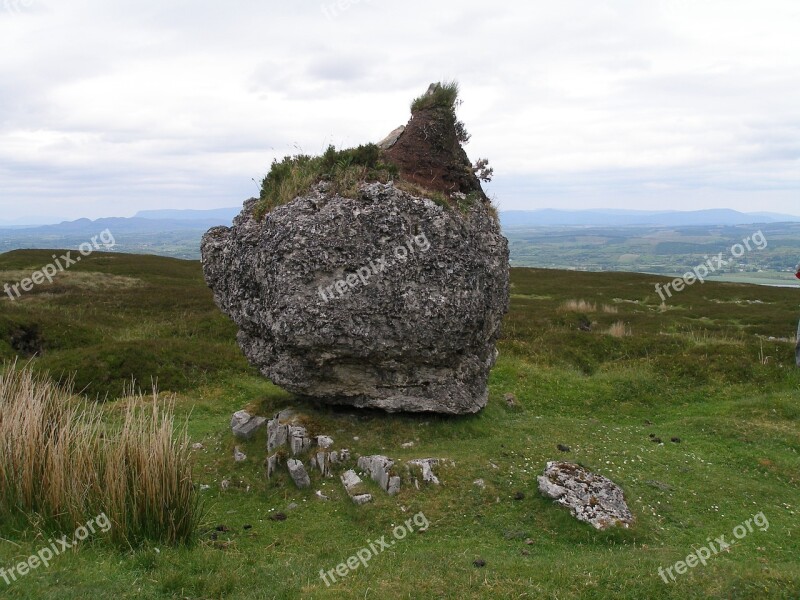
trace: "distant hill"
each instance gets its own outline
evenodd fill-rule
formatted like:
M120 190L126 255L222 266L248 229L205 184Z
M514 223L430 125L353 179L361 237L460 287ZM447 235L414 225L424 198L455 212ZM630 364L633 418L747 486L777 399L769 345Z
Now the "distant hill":
M499 212L502 227L599 226L649 226L658 227L724 225L741 225L759 223L800 222L800 216L786 215L774 213L744 213L729 209L713 209L693 211L646 211L603 209L569 211L556 209L543 209L531 211L512 210Z
M211 220L216 221L220 224L230 224L235 216L241 211L241 207L234 207L230 208L225 208L205 210L192 210L168 209L139 211L133 218L138 218L156 220L199 220L206 221Z

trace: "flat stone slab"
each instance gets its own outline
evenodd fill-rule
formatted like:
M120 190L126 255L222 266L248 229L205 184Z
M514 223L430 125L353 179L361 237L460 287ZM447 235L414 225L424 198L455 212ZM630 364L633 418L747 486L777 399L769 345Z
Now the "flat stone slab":
M568 508L573 516L579 520L590 524L597 529L604 530L613 526L627 527L634 522L634 518L625 501L622 489L612 481L605 477L591 472L575 463L556 461L549 461L542 475L538 477L539 490L545 496Z

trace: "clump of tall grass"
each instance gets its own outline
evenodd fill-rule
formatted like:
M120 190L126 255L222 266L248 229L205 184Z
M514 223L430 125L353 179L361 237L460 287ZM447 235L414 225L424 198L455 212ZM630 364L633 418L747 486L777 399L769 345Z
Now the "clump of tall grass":
M571 312L592 313L597 312L598 308L597 304L592 302L586 301L582 299L578 300L572 299L565 302L559 307L559 311L564 312ZM617 307L604 304L599 308L603 313L610 314L617 314L618 310Z
M631 330L629 326L622 321L616 321L604 332L608 335L619 338L629 336L631 335Z
M47 526L69 531L104 512L111 521L110 538L116 543L133 546L145 540L174 544L191 542L198 527L202 511L191 477L190 450L185 425L175 430L172 404L161 402L155 393L151 401L141 396L129 397L124 412L115 422L107 422L100 406L73 395L70 384L59 386L47 377L33 374L30 369L11 364L0 370L0 515L5 519L34 518Z

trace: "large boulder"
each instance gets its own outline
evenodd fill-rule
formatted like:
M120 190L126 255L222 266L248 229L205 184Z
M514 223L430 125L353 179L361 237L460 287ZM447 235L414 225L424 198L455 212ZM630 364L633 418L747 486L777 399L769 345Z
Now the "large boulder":
M476 412L487 403L487 377L496 357L495 344L508 300L508 248L497 222L484 205L478 202L465 213L379 183L365 184L357 200L326 193L324 184L267 214L261 222L252 215L256 200L248 201L231 228L217 227L203 237L202 248L204 273L218 306L239 326L238 342L248 359L276 384L296 394L362 407L376 407L391 411L429 411L455 414Z
M427 411L452 414L475 413L487 403L487 378L496 356L495 344L508 303L508 243L501 233L497 218L460 144L452 107L418 109L406 127L397 129L384 145L383 158L398 167L398 183L363 182L345 198L325 179L289 202L276 207L262 216L256 199L248 200L231 227L216 227L207 232L202 241L203 270L217 304L239 326L238 341L249 361L276 384L294 393L336 403L395 411Z

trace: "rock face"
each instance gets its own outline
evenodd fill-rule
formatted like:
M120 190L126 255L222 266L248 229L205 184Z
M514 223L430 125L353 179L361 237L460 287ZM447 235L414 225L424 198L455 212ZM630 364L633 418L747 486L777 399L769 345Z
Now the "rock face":
M487 402L487 378L496 356L495 344L508 303L508 245L459 139L451 109L429 108L417 111L406 126L396 129L382 144L382 158L395 163L404 184L362 183L354 199L333 193L329 182L321 181L289 203L275 208L260 219L255 217L257 199L248 200L231 228L217 227L208 231L202 241L203 270L218 306L239 325L238 342L249 361L276 384L296 394L334 403L388 410L460 414L478 412Z
M590 524L597 529L605 529L616 525L628 527L634 519L625 501L623 491L612 481L602 476L590 472L574 463L552 461L547 463L543 475L538 477L539 490L543 495L556 500L556 502L570 509L571 513L579 520Z
M276 384L294 393L336 403L398 411L428 411L455 414L476 412L486 404L488 373L495 360L495 343L508 302L508 247L496 221L479 201L465 213L398 190L390 184L364 184L358 200L326 194L324 184L267 214L262 222L253 218L254 200L248 201L231 228L217 227L205 234L202 244L204 274L218 305L239 326L238 343L249 360Z

